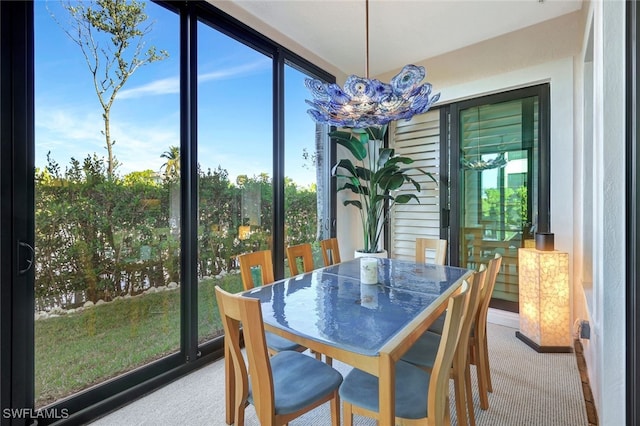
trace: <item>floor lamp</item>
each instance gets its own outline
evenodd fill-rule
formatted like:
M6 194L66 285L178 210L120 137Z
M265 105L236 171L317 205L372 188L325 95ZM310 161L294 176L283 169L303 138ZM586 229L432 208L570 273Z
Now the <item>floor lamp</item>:
M568 253L557 251L547 245L535 245L546 250L541 250L534 248L522 248L518 249L519 281L519 330L515 335L538 352L571 352L569 281L569 262Z

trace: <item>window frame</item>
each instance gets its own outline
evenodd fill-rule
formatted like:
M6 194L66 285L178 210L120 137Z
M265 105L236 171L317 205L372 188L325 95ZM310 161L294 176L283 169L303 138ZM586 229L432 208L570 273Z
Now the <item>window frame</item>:
M534 96L538 96L539 102L539 117L538 128L539 142L538 153L539 157L538 174L538 207L537 228L538 232L550 232L550 110L550 83L536 85L473 98L444 106L448 112L448 134L441 136L441 151L448 154L440 156L445 162L449 158L446 168L450 174L450 184L445 192L449 192L449 201L442 206L448 206L449 243L449 253L450 265L459 266L459 253L460 236L458 230L460 226L460 218L458 214L458 206L460 202L459 184L460 180L459 114L461 110L485 104L492 104Z
M331 83L335 82L334 76L206 2L160 1L155 3L177 14L180 22L180 105L181 193L181 266L184 283L181 287L181 351L53 403L46 409L67 410L70 416L65 422L86 423L224 355L222 337L198 345L197 320L197 134L196 130L197 102L197 21L201 20L227 35L271 57L273 61L273 141L274 229L284 229L284 106L284 64L294 65L307 74ZM22 2L0 2L3 59L0 72L2 145L0 149L2 203L0 214L4 223L12 224L0 234L0 272L3 276L0 293L0 372L3 378L0 388L0 401L3 408L33 409L35 381L34 360L34 270L18 273L29 255L15 243L23 242L33 247L35 226L33 197L35 161L34 112L34 24L34 1ZM284 277L284 232L274 232L274 250L276 277ZM335 182L330 185L331 203L331 217L335 218ZM38 418L38 424L51 424L55 419ZM335 161L335 152L331 147L329 165ZM2 417L0 424L10 424L12 420ZM335 226L330 233L335 236Z

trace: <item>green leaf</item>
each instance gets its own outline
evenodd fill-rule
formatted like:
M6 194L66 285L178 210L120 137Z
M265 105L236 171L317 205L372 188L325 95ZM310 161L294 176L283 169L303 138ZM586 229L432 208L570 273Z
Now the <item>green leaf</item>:
M395 202L401 204L405 204L409 202L410 200L415 199L419 204L420 202L416 195L412 194L401 194L395 197Z
M356 200L345 200L343 203L344 206L352 205L356 207L361 210L362 210L362 205L360 201Z
M345 190L348 189L357 194L368 195L369 191L367 187L358 184L354 185L353 183L345 183L345 184L338 188L337 191Z
M358 172L356 168L350 160L346 159L342 159L332 168L331 173L334 176L338 176L338 168L341 168L347 171L352 175L350 176L357 176Z
M366 157L367 153L366 147L359 139L348 132L338 131L329 132L329 136L335 139L337 143L343 146L348 149L351 154L358 160L362 160Z
M386 191L395 190L399 188L403 185L405 179L402 174L395 174L388 176L383 176L380 180L380 186Z
M410 164L414 162L411 158L399 156L395 157L393 157L389 159L388 163L391 164L395 164L399 163L406 164Z
M388 126L387 125L384 125L380 126L372 126L365 129L364 129L367 133L371 139L378 140L383 140Z
M414 179L410 177L405 175L405 180L413 184L416 190L419 192L421 191L421 187L419 183L420 182L415 181Z
M393 155L394 154L394 150L392 149L384 148L380 150L378 161L378 167L383 167L389 160Z

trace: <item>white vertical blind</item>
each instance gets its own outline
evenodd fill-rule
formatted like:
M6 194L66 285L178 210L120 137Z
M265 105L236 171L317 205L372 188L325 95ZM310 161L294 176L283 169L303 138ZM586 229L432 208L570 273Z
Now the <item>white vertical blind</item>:
M420 203L413 200L406 204L396 205L391 213L391 256L398 259L415 260L415 239L419 237L426 238L439 238L440 232L440 210L438 185L426 175L415 170L410 173L412 178L419 182L422 188L421 192L417 193ZM412 165L432 174L435 179L439 182L440 111L436 109L420 115L415 116L409 121L402 120L395 123L393 130L393 144L397 155L407 156L415 160ZM415 194L415 187L410 184L405 184L401 189Z

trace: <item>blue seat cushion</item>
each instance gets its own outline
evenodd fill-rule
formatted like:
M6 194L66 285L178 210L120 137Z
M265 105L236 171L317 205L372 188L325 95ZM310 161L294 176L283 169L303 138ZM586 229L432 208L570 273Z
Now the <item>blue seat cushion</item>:
M402 360L421 367L432 368L433 367L441 339L441 335L428 331L423 334L401 358Z
M419 419L427 417L428 390L430 378L430 374L419 368L399 359L395 367L396 378L395 387L396 398L395 405L395 417L410 419ZM377 377L354 368L344 379L339 392L342 400L375 412L379 412L379 386Z
M342 376L338 371L324 363L302 353L293 351L282 351L270 358L274 388L275 414L288 414L299 410L328 395L338 389L343 380ZM253 404L253 397L250 385L248 401Z
M429 328L428 330L430 331L441 335L443 333L444 325L446 314L446 312L445 312L437 318L434 322Z
M267 347L278 352L290 350L295 351L303 347L298 344L292 341L270 332L265 331L265 335Z

